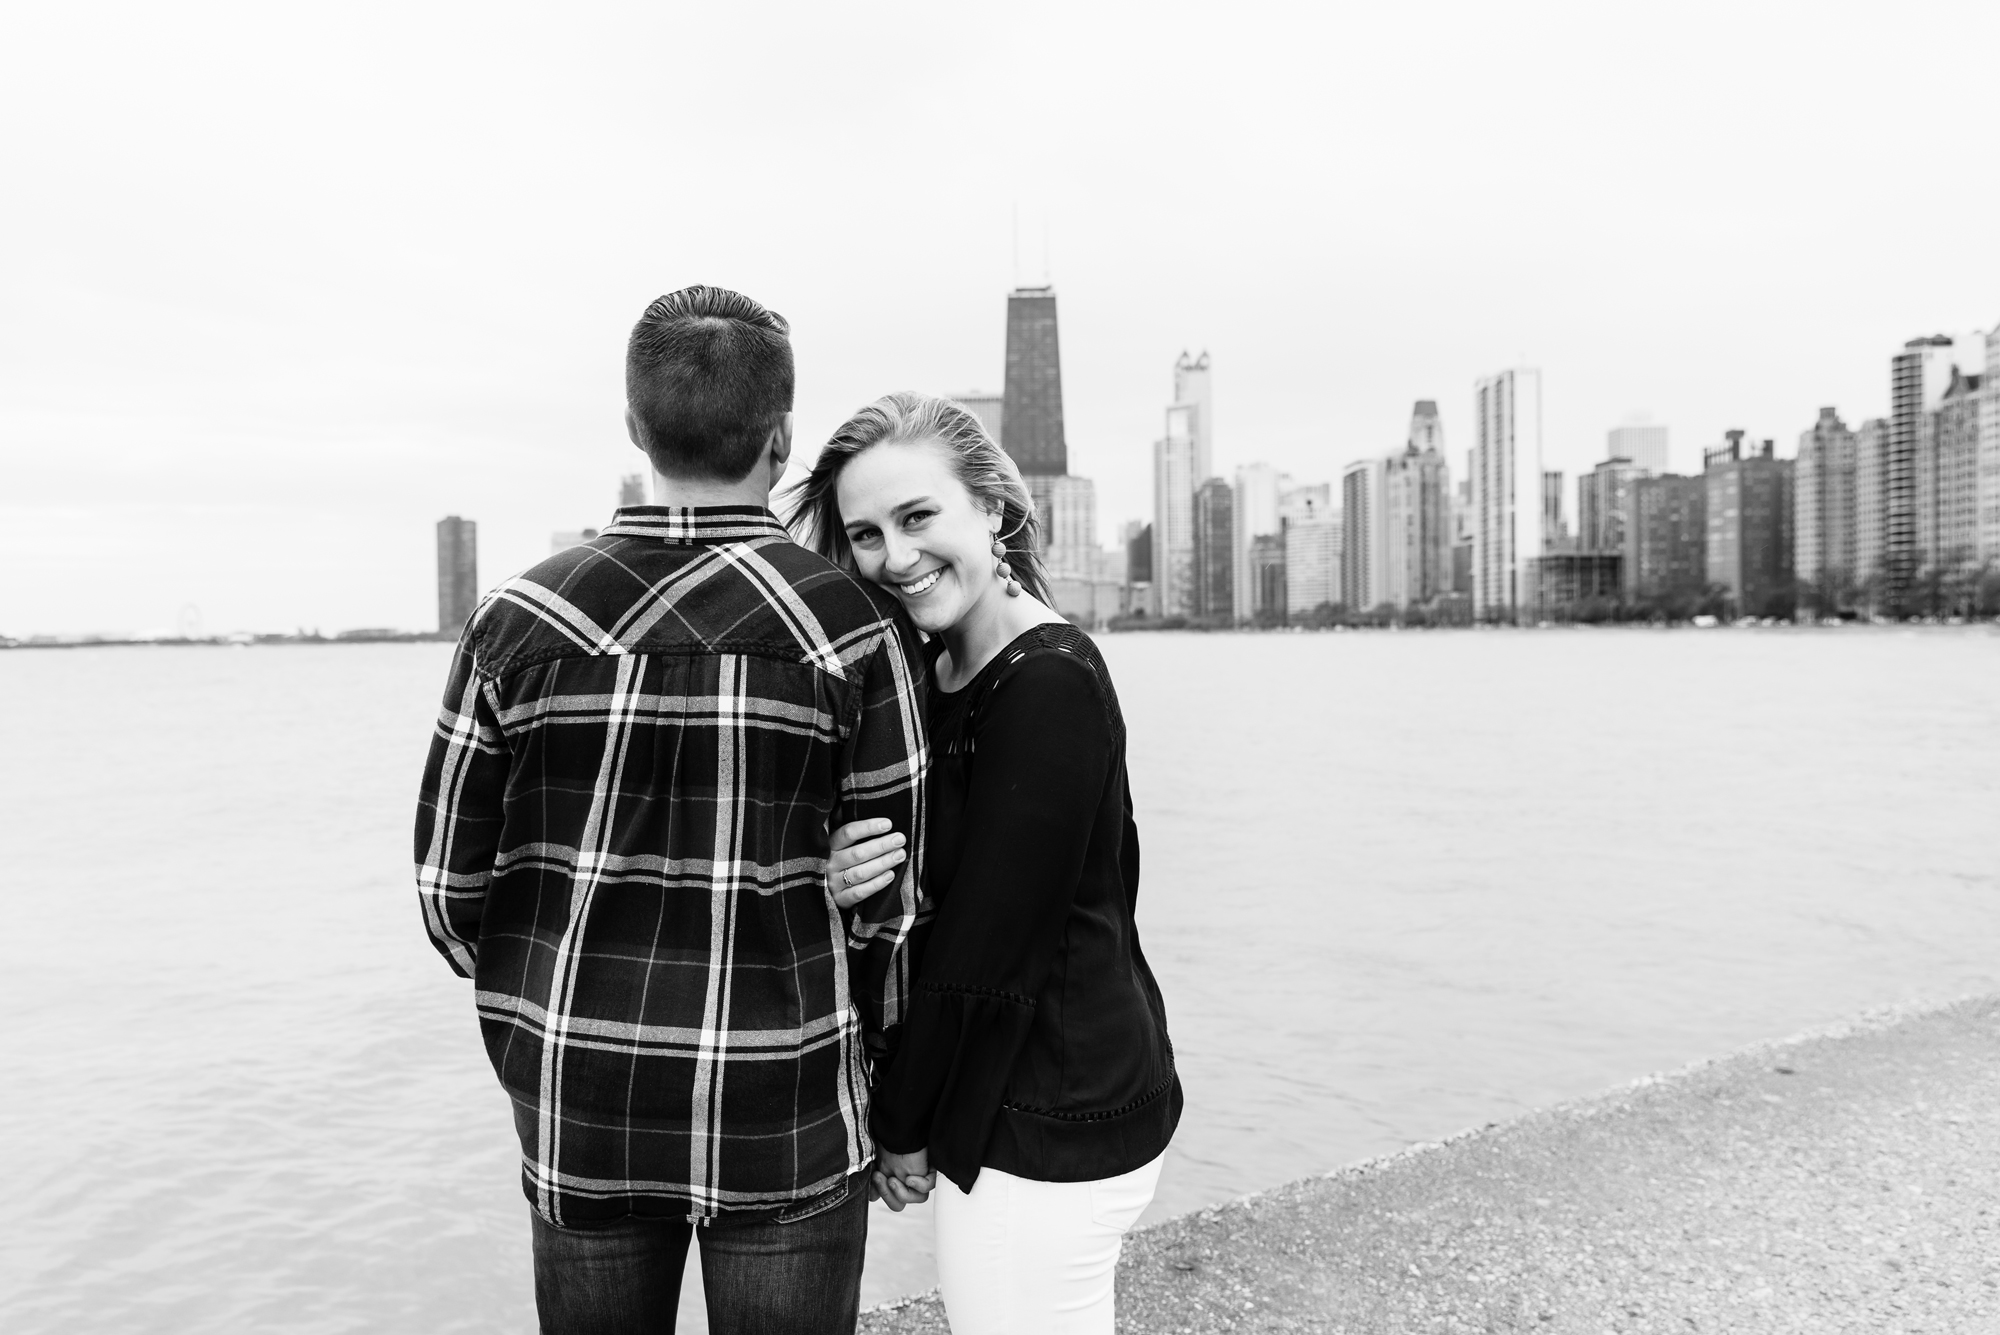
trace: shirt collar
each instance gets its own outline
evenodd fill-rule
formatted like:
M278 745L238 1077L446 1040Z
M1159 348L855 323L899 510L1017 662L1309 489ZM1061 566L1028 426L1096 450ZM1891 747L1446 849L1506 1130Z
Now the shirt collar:
M604 535L650 538L680 545L692 545L774 538L791 540L791 535L770 510L762 507L734 506L681 507L648 505L619 507Z

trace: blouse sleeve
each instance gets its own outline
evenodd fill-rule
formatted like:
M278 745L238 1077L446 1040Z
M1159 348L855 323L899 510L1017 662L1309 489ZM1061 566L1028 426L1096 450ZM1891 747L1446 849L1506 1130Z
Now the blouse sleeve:
M904 1154L929 1145L935 1167L969 1190L1014 1062L1028 1034L1036 1003L1060 944L1114 755L1111 725L1092 667L1066 652L1033 653L1005 670L978 712L959 861L924 948L917 985L897 1055L877 1091L870 1123L878 1143Z

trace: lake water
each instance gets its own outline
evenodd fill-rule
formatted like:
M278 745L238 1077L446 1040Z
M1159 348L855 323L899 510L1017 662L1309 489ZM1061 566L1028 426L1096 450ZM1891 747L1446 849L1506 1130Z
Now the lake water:
M1111 636L1102 643L1123 697L1146 866L1139 922L1168 1003L1189 1102L1151 1217L1163 1217L1874 1006L2000 989L2000 633L1971 629ZM441 644L322 647L101 649L0 654L0 809L7 860L0 970L4 1218L0 1302L8 1332L529 1331L533 1326L526 1218L507 1107L483 1059L467 985L449 973L422 934L408 867L412 799L449 652ZM926 1210L895 1217L876 1206L866 1287L870 1303L933 1284Z

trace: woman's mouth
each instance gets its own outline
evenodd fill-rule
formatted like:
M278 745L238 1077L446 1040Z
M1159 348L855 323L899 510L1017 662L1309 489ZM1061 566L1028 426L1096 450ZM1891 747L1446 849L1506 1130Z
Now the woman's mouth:
M897 586L903 595L909 597L919 596L930 590L941 578L944 569L940 567L913 581Z

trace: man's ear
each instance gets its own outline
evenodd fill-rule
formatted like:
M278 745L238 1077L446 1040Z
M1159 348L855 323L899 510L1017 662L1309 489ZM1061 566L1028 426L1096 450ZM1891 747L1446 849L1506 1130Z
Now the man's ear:
M635 446L643 451L646 449L639 426L633 413L628 409L624 416L628 437Z
M782 476L792 451L794 416L789 410L782 417L779 423L772 431L766 442L771 455L773 480Z

